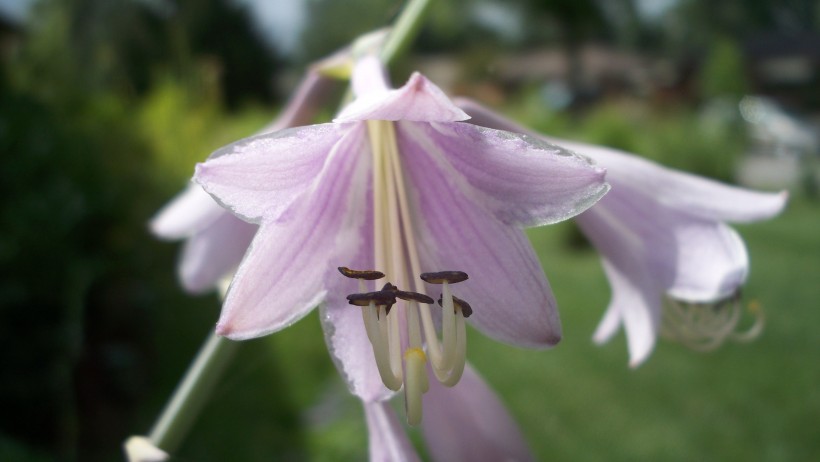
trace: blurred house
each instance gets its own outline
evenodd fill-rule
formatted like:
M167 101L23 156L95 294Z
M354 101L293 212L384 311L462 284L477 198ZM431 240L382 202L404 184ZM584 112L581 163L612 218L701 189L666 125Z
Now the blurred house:
M740 113L748 129L750 144L747 154L738 167L737 180L744 185L761 188L788 188L800 184L811 192L815 191L820 181L820 174L818 167L820 152L820 139L817 128L785 110L777 103L769 98L757 96L746 96L739 104Z
M770 97L790 107L805 111L820 110L820 33L807 32L794 34L776 33L760 34L746 41L744 49L751 81L756 92Z

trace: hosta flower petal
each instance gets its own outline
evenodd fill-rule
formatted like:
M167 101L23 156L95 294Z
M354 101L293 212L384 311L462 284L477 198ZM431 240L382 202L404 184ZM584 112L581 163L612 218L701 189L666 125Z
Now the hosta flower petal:
M289 218L281 222L263 223L235 276L227 294L217 329L218 333L234 339L243 339L260 336L281 329L301 318L325 298L325 281L330 270L328 259L351 259L358 246L358 235L349 231L357 228L364 214L359 208L365 203L365 186L367 182L367 158L360 155L363 144L364 130L354 127L333 148L318 178L317 187L313 194L295 203L288 212ZM200 168L196 180L205 183L199 176Z
M674 297L692 302L712 302L729 296L736 292L739 287L745 283L749 270L749 261L745 245L737 232L723 223L710 221L688 221L675 227L674 232L676 243L676 269L673 281L667 289L667 293Z
M658 203L686 214L708 220L735 222L749 222L767 219L779 214L784 208L788 198L788 192L767 193L731 186L683 172L669 169L648 160L613 149L604 147L553 138L544 138L594 159L607 169L613 186L617 183L630 186L636 192L653 198Z
M454 388L447 388L433 381L428 392L424 397L425 414L422 425L424 437L433 460L452 462L478 462L515 461L522 462L535 460L528 447L517 425L494 393L468 364L461 381Z
M449 98L434 84L419 73L414 73L405 85L398 89L387 90L377 87L376 91L365 91L366 87L375 85L356 84L357 92L357 99L343 110L334 121L339 122L374 120L440 122L449 122L465 120L470 117L451 102ZM378 61L368 60L363 60L358 66L357 70L354 74L354 85L357 78L368 79L381 70L369 70L369 72L359 72L361 67L368 67L379 66Z
M422 238L419 243L422 271L434 271L442 269L473 269L469 279L452 288L455 294L469 302L475 309L470 321L487 335L505 342L528 347L544 347L556 344L561 338L561 329L553 294L529 242L523 232L500 221L482 203L483 198L471 194L469 189L458 186L458 182L465 180L451 170L441 168L442 159L436 159L437 151L428 150L433 143L416 130L406 130L403 123L398 131L399 143L406 160L405 167L408 177L416 187L417 234ZM429 285L431 293L438 288Z
M378 372L373 355L373 349L367 337L362 319L361 308L348 305L344 293L356 293L356 289L340 293L332 290L338 287L330 286L327 298L326 305L321 308L321 319L329 352L342 376L349 388L351 393L368 402L382 401L391 397L394 393L385 387Z
M623 230L623 224L617 220L616 216L606 211L591 210L578 218L578 223L583 231L601 253L605 272L612 288L611 300L605 319L596 332L594 339L599 343L608 340L617 326L615 319L623 323L627 332L628 348L630 355L630 363L634 366L640 364L651 352L654 346L660 319L660 307L665 281L673 277L674 264L665 265L658 269L653 268L651 264L652 257L662 261L672 256L666 252L656 255L648 255L644 247L643 236L628 232L621 233L613 230ZM669 247L660 247L660 251L669 250Z
M214 153L207 162L197 165L195 176L196 181L222 204L248 221L258 223L264 218L270 221L277 219L303 192L316 188L319 175L341 134L339 125L324 124L278 131L274 133L247 138L222 148Z
M338 82L336 79L322 75L318 69L314 68L307 72L303 79L299 84L294 93L282 111L274 121L259 132L261 134L270 133L289 128L311 124L315 116L321 109L324 103L333 93Z
M352 393L366 402L380 401L390 398L394 393L383 385L374 360L372 347L367 337L362 320L362 308L349 305L346 299L347 294L359 292L358 281L343 277L336 271L327 280L328 293L326 302L322 307L320 316L329 353ZM346 261L329 261L330 267L349 266L355 268L370 268L373 260L373 244L372 239L373 227L371 207L364 213L365 218L356 231L360 237L358 248L354 258ZM366 290L375 290L377 286L371 285Z
M596 343L601 344L609 341L618 331L621 326L621 321L620 310L610 302L610 304L606 310L593 335L593 339Z
M534 137L480 127L473 124L401 124L405 136L424 148L439 162L437 168L448 172L451 176L450 183L459 188L472 188L479 191L483 204L505 223L520 227L533 227L562 221L583 212L602 197L610 187L604 182L605 170L591 165L588 160L555 145L548 144Z
M365 402L364 406L369 438L369 462L416 462L420 460L404 429L398 420L393 410L388 402Z
M207 232L197 233L188 238L184 245L178 270L180 279L184 288L191 293L201 293L213 289L215 281L234 271L238 267L258 228L257 226L246 222L228 213L223 213L210 226ZM209 195L208 198L215 207L219 207Z
M612 296L608 310L614 310L619 314L627 335L627 346L629 354L631 367L636 367L646 360L654 348L660 324L660 307L663 291L650 276L644 272L637 275L634 271L627 273L610 260L603 259L603 267L612 287Z
M154 216L149 224L151 231L160 238L173 240L186 238L206 228L227 212L216 203L212 197L203 190L201 186L195 183L191 183L186 188L167 204Z

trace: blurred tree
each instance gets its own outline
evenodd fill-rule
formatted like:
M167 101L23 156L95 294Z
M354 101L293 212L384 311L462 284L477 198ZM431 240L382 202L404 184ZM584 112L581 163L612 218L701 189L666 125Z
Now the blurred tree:
M140 127L141 98L152 93L157 81L173 79L204 101L217 105L221 94L230 106L270 97L273 58L251 34L245 13L229 0L181 0L175 3L95 0L52 0L36 4L18 53L2 56L0 75L0 149L4 162L0 174L0 221L0 364L0 459L7 460L8 447L16 454L48 454L52 460L103 461L119 457L121 439L132 430L132 418L145 403L148 386L163 367L174 366L161 377L171 389L213 320L218 306L210 300L184 298L174 276L175 249L155 241L146 230L147 220L171 194L166 172L154 172L152 146ZM174 336L159 355L152 333L167 322L156 300L171 304L179 315Z
M253 32L246 10L229 0L178 0L174 2L151 2L95 0L56 0L37 4L30 25L30 36L17 72L20 83L33 88L40 95L54 94L57 90L50 79L58 77L62 85L74 86L75 92L58 92L63 96L110 90L126 96L143 95L158 75L170 73L180 80L196 84L200 79L217 78L220 95L231 109L248 100L270 101L277 60L274 50L268 49ZM202 69L211 69L203 77Z
M722 97L729 98L739 101L750 89L746 78L747 72L744 66L744 59L740 48L733 39L725 38L715 42L710 49L700 74L700 93L703 97L710 98Z
M729 36L738 39L744 39L755 33L766 31L771 32L797 33L820 30L820 6L816 0L783 0L779 1L757 0L725 0L718 2L706 0L682 0L670 12L677 22L684 24L696 24L697 27L677 28L678 33L675 39L681 43L702 47L712 43L717 38Z
M300 57L303 62L310 62L320 58L338 49L341 45L349 43L357 37L363 34L382 27L390 22L398 13L405 2L400 0L347 0L343 2L332 0L307 0L307 17L310 18L309 23L302 31L300 50Z

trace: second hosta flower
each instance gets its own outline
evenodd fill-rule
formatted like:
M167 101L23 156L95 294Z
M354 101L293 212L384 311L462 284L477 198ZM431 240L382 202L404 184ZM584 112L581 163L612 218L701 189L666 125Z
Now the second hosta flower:
M601 254L604 269L612 287L612 300L593 338L599 343L610 339L622 325L626 331L631 366L636 366L644 362L653 349L658 332L665 326L673 337L694 348L705 349L716 347L727 338L746 336L736 332L740 311L738 293L749 272L748 256L742 238L724 222L752 222L770 218L781 212L787 201L787 193L765 193L723 184L701 177L669 169L639 157L606 147L547 137L530 131L469 100L461 100L458 105L471 114L474 123L538 136L589 157L607 169L612 191L594 207L577 217L580 228Z
M285 328L324 302L322 317L330 350L354 393L368 402L387 398L397 387L392 379L426 380L426 352L413 347L412 339L422 336L433 366L452 369L453 341L438 340L434 320L438 315L426 304L400 300L378 323L393 335L388 342L370 342L360 307L348 305L347 294L375 291L387 280L403 291L443 297L444 307L449 306L442 326L446 331L453 310L461 323L466 313L458 299L467 300L472 307L471 323L487 335L504 342L530 347L548 347L560 340L561 330L552 291L522 229L569 219L593 205L607 190L603 170L577 155L527 136L461 123L469 117L450 102L440 90L420 74L414 74L402 88L389 89L378 62L366 59L356 67L352 81L357 98L332 124L315 125L249 138L225 147L197 167L195 179L223 205L260 228L229 289L216 331L235 340L259 336ZM422 282L420 273L455 269L470 276L451 289ZM377 285L343 277L337 267L382 271L387 277ZM399 364L392 363L393 378L380 375L374 356L379 348L390 348L390 360L400 348Z

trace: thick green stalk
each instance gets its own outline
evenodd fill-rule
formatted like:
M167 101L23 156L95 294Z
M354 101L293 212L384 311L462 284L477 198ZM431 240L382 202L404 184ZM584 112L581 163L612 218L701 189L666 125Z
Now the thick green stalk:
M389 65L399 56L404 53L415 39L421 27L424 17L433 1L431 0L410 0L396 21L381 51L381 58L385 64Z
M149 434L149 438L154 445L170 453L176 450L181 443L203 406L209 398L212 390L221 377L223 372L241 345L241 343L227 340L211 332L176 390Z

